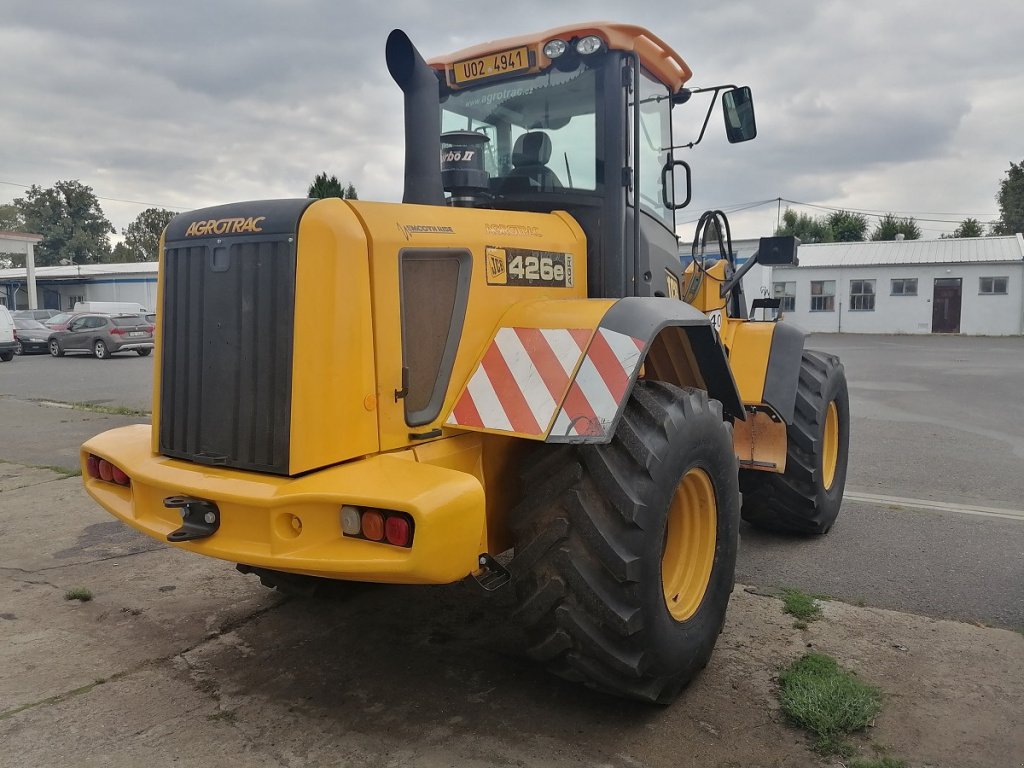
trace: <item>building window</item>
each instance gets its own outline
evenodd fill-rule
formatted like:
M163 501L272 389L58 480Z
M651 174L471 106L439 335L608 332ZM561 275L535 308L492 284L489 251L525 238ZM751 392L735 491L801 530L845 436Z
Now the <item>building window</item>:
M779 299L781 303L779 308L780 312L790 312L795 311L795 302L796 282L773 282L773 298Z
M993 295L1008 293L1008 277L980 277L979 293Z
M851 311L874 311L875 305L875 280L851 280L850 285L850 307Z
M835 280L826 280L824 281L811 281L810 287L811 291L811 296L810 311L815 312L834 312Z
M918 278L891 279L891 295L896 296L916 296L918 293Z
M84 302L85 300L84 295L74 295L70 296L68 304L68 310L73 310L76 303Z

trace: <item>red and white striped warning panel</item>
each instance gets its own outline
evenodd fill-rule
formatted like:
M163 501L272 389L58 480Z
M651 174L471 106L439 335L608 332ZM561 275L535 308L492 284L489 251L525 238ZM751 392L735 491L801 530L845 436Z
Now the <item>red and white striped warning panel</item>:
M585 329L500 328L455 404L446 423L451 426L508 432L527 436L544 437L554 419L556 427L564 421L560 441L599 440L605 433L605 426L613 421L632 375L639 363L643 342L613 331L598 329L587 355L583 356L591 330ZM572 377L578 366L576 381Z
M551 442L600 442L610 436L617 415L628 393L629 381L640 365L645 342L629 335L601 328L594 338L565 399L547 439Z

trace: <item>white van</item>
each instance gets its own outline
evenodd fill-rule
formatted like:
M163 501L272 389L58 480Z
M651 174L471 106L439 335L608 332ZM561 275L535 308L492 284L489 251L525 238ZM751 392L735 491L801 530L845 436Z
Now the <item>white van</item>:
M0 305L0 361L7 362L13 359L17 345L14 334L14 325L12 317L6 306Z
M82 301L75 303L73 311L77 313L127 314L145 314L149 311L139 303L129 302L99 301Z

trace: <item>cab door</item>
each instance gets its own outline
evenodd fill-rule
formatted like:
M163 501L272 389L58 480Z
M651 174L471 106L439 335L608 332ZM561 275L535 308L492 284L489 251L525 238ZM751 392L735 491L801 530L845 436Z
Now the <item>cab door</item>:
M626 244L626 252L634 254L636 268L634 274L634 295L678 297L681 270L678 252L678 239L675 233L673 174L670 164L672 142L670 89L637 65L632 91L629 95L629 118L633 134L630 149L634 188L627 192L627 224L624 234L633 241Z

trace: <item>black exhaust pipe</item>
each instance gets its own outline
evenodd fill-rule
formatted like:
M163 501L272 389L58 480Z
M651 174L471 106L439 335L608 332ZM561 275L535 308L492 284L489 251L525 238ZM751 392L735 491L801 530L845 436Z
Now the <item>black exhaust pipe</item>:
M389 34L386 45L386 59L389 72L404 94L405 150L405 181L403 203L444 206L446 204L442 185L440 162L441 144L440 140L441 114L439 102L439 82L434 70L427 65L407 35L402 30L396 29Z

